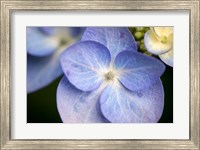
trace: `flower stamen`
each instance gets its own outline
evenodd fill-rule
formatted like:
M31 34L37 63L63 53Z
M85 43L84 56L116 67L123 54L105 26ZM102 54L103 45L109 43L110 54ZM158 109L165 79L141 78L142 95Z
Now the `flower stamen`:
M66 45L68 42L69 41L65 38L61 38L60 43L61 47L62 45Z
M161 38L161 42L163 43L167 43L167 38L168 37L164 36L162 37Z
M115 78L115 74L114 73L109 71L109 73L108 71L105 75L105 79L108 80L113 80Z

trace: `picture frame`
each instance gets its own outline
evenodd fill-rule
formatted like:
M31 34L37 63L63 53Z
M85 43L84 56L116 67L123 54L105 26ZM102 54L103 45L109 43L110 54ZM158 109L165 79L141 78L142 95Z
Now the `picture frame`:
M0 38L1 42L0 59L0 97L1 111L0 109L1 121L0 128L1 134L0 138L1 142L1 149L199 149L199 108L199 65L200 61L199 54L199 0L181 1L169 1L165 0L161 1L133 1L129 0L121 1L59 1L28 1L16 0L18 1L1 0L1 34ZM173 10L178 11L188 10L190 14L190 34L189 71L189 140L158 140L152 139L148 140L142 139L133 139L99 140L93 139L89 140L85 139L68 140L50 139L44 140L38 139L34 140L22 139L11 139L11 110L12 86L11 77L12 73L11 58L11 16L14 11L21 11L19 10L33 11L37 10L41 11L45 11L49 10L53 11L66 10L74 11L83 10L91 11L96 10L102 10L141 11L150 11L165 10L169 12Z

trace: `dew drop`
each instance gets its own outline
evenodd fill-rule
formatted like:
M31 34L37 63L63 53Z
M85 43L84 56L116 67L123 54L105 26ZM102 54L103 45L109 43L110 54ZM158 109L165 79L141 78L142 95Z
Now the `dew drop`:
M137 93L138 98L139 97L142 97L144 95L141 93Z
M79 101L82 103L87 103L87 99L90 98L87 96L91 93L87 92L85 93L79 97Z
M79 100L81 103L84 103L86 99L85 100L85 95L84 95L80 97Z
M74 111L78 113L80 109L80 106L77 104L75 104L73 108L74 108Z
M70 71L66 71L66 75L69 76L70 75Z
M130 104L131 109L135 109L135 105L133 102L131 103Z
M122 32L120 32L120 38L124 38L124 33Z
M79 68L80 67L76 64L71 65L75 68Z

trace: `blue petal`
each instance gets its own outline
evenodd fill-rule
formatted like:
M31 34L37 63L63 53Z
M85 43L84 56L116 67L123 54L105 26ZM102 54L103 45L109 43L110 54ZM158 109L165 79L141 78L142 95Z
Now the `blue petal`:
M102 82L104 78L103 74L100 73L102 73L108 69L110 62L110 54L107 48L101 44L96 42L90 41L84 41L75 44L70 47L64 51L61 55L61 64L63 71L70 82L77 88L84 91L91 91L99 87Z
M118 77L121 83L127 88L133 91L141 90L149 87L157 81L165 70L165 65L158 60L152 57L146 56L140 53L133 52L129 51L123 51L125 52L121 52L116 58L114 64L115 62L115 67L119 72L119 77Z
M27 55L27 92L30 93L40 89L48 85L49 84L63 73L60 64L59 58L57 53L54 53L54 55L52 55L44 57L37 57L29 55Z
M57 91L57 107L61 118L64 123L104 123L108 122L103 116L100 109L99 96L100 98L101 89L95 91L89 92L83 92L77 89L71 84L69 82L66 77L63 77L59 84Z
M137 45L135 40L128 28L116 27L90 27L86 29L82 37L82 41L89 40L95 41L100 43L106 46L110 51L112 58L113 61L117 54L125 50L136 51L137 51Z
M156 84L147 89L142 90L137 92L133 92L128 90L122 86L120 84L119 86L109 85L102 94L100 100L101 109L103 114L107 119L113 123L154 123L158 122L162 114L164 105L164 93L161 81L159 79Z
M32 55L37 56L46 56L53 53L58 47L60 43L60 41L58 39L48 35L41 31L40 28L36 27L27 27L26 33L27 35L27 39L26 43L27 48L27 52Z

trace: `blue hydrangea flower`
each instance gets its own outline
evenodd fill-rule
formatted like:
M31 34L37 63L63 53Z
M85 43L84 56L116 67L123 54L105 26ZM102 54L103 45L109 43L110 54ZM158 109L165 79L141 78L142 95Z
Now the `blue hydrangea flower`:
M27 42L26 40L27 48L27 92L30 93L42 88L49 84L63 73L60 65L59 58L60 53L68 46L79 40L83 32L83 28L55 27L27 27Z
M158 122L163 112L164 100L164 96L163 87L160 78L165 69L165 67L159 60L142 54L138 52L135 40L127 28L109 27L107 28L87 28L83 35L81 42L76 43L68 48L61 55L61 64L64 74L64 76L60 82L57 91L57 107L60 115L63 122L68 123L103 123L107 122L118 123L145 123Z

